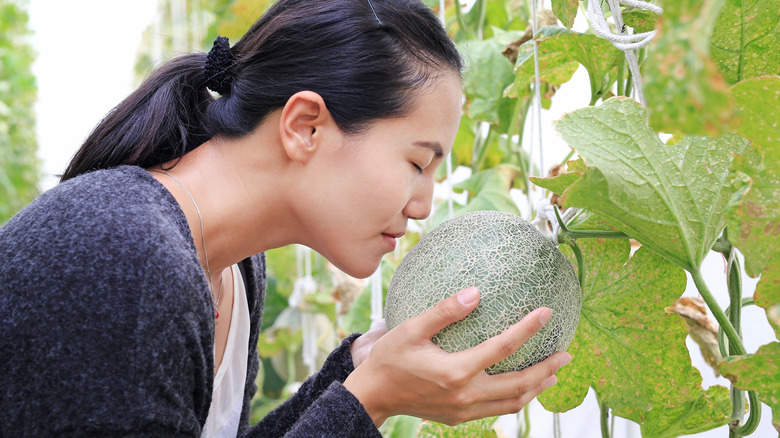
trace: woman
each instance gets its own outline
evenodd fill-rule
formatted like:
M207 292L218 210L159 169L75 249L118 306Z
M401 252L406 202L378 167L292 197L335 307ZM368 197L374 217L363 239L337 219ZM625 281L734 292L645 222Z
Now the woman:
M164 65L99 124L74 157L58 186L42 195L0 229L0 343L0 388L0 436L380 436L377 429L391 415L410 414L451 424L517 411L556 380L554 374L570 357L562 352L527 370L490 377L482 370L509 355L548 320L550 309L539 309L504 333L467 352L448 355L429 341L439 329L467 315L479 302L479 291L470 287L386 334L382 328L348 337L295 395L252 428L248 416L259 361L256 350L265 286L263 251L294 243L307 244L351 276L368 277L405 231L407 218L424 219L430 211L434 171L453 145L460 114L460 57L437 19L417 0L280 0L232 47L220 37L209 54L189 54Z

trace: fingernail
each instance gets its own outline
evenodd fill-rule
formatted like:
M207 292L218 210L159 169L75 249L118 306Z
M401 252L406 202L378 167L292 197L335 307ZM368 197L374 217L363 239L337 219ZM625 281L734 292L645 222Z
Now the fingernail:
M557 377L554 375L544 381L542 385L543 389L543 391L556 384L557 382Z
M561 361L559 368L560 368L568 364L572 360L572 356L571 355L567 353L563 358Z
M458 301L463 305L466 306L473 304L477 299L479 295L478 291L476 287L470 287L463 290L458 293L457 296Z
M540 312L539 319L539 320L542 325L546 324L549 320L552 314L552 310L548 308L542 308L544 309Z

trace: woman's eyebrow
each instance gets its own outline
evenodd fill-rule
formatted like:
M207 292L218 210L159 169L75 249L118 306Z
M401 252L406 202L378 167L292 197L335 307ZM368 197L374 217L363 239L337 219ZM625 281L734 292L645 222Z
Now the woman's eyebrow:
M432 141L434 142L428 141L414 141L413 145L430 149L434 152L436 158L440 158L444 155L443 150L441 146L438 142Z

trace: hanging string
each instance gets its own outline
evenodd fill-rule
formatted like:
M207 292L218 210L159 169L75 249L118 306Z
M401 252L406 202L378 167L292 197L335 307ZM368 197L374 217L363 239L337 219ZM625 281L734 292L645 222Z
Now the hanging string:
M292 293L288 301L289 307L299 309L301 329L302 331L302 362L306 366L310 375L317 371L317 367L316 360L318 353L316 324L314 322L314 315L305 310L305 296L316 292L317 286L312 275L312 250L302 245L296 245L296 270L298 277L294 284Z
M645 47L650 43L656 34L657 30L635 34L627 34L624 24L620 4L631 6L659 14L663 12L662 8L647 2L638 0L607 0L618 34L613 33L600 6L600 1L588 1L587 17L596 34L609 41L617 48L624 52L628 66L633 78L633 88L637 99L642 105L646 106L643 90L643 83L635 50Z
M540 72L538 50L538 42L536 38L538 17L537 16L537 0L531 0L533 17L532 24L532 32L533 36L532 41L533 46L534 68L534 116L531 121L536 123L539 152L539 168L540 176L544 176L545 170L543 156L542 127L541 116L541 87ZM532 164L529 170L529 174L532 173ZM533 143L531 143L531 149L533 149ZM529 166L531 162L529 154ZM595 3L593 1L588 3Z
M382 275L381 262L378 268L370 278L371 296L370 308L371 310L370 317L372 326L383 319L383 300Z

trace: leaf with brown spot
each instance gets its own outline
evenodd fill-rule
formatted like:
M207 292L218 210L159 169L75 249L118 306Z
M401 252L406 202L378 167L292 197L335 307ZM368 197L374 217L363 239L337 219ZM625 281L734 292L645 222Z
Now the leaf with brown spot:
M773 416L772 423L780 432L780 342L773 342L759 348L755 354L743 356L728 358L721 364L721 370L724 376L730 380L737 388L756 392L760 400L772 408Z
M727 0L716 22L711 41L711 54L729 84L759 76L780 74L780 4L780 0Z
M650 117L649 123L655 131L668 132L678 130L687 134L715 136L727 132L734 113L734 104L728 88L728 84L709 55L710 39L716 18L726 0L679 0L664 3L664 12L659 19L659 34L650 45L650 57L643 63L643 76L646 80L644 90Z
M590 386L594 388L600 400L614 410L615 414L640 423L653 406L679 406L698 396L701 380L700 374L692 365L685 341L688 330L684 322L678 316L665 313L662 309L675 302L685 289L686 279L684 271L642 247L629 259L630 246L626 240L580 239L578 243L584 256L583 302L579 326L568 351L573 357L573 361L558 372L558 384L546 391L538 398L545 408L554 412L567 411L581 404ZM568 247L562 246L562 250L572 260L573 256Z
M729 221L729 239L745 256L745 269L750 276L756 277L767 267L772 265L767 262L780 253L780 77L763 77L740 82L732 88L740 113L741 122L736 128L738 133L753 142L752 146L756 156L737 157L732 166L732 171L736 180L745 179L749 180L749 188L739 200L738 204Z

